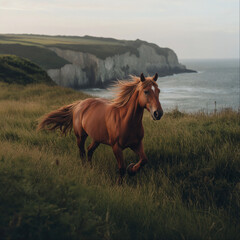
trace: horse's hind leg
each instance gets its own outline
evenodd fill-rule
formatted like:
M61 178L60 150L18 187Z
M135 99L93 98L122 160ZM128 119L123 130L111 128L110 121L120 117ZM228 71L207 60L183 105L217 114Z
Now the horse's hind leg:
M86 133L80 136L78 135L76 135L77 139L77 144L79 148L80 157L83 162L85 161L86 154L85 149L85 142L88 135Z
M87 154L88 158L88 162L92 163L91 162L92 156L94 152L99 145L99 143L94 141L88 146L88 153Z

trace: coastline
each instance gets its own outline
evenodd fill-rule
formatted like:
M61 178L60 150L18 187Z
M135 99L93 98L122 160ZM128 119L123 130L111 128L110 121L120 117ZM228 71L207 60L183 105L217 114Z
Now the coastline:
M82 86L83 87L76 88L72 88L79 91L89 89L101 89L106 90L114 83L119 80L125 80L127 81L129 77L129 75L122 79L116 79L107 80L104 82L96 82L98 83L93 86L91 84ZM163 71L159 71L153 72L149 75L153 75L157 72L159 76L159 78L171 76L180 74L191 73L198 73L198 71L190 69L172 69L174 70Z
M182 60L180 61L190 69L195 69L196 71L191 71L170 74L159 78L157 82L161 90L160 96L159 96L163 109L169 111L176 109L182 112L192 113L201 112L209 113L214 112L216 108L219 111L228 108L238 111L240 104L239 71L238 60L212 61L214 60L193 60L188 62ZM114 97L111 89L111 84L110 84L104 88L90 88L81 89L79 90L97 97L111 98ZM187 74L189 73L198 73L196 74Z

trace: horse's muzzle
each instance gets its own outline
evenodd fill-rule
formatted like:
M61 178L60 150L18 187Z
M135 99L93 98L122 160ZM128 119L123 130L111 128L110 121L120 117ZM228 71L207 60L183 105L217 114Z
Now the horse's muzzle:
M156 110L156 112L155 110L153 114L155 119L156 120L160 120L163 115L163 111Z

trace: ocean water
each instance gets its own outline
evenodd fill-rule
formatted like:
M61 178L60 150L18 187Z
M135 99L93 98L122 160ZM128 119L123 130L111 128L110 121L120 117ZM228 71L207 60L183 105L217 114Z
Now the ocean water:
M159 78L157 82L161 91L159 98L164 111L170 111L173 109L177 108L181 111L190 112L194 112L203 111L207 113L212 113L215 109L219 111L225 108L231 108L235 110L239 110L240 104L240 98L239 59L231 59L211 60L207 59L203 60L192 60L179 60L189 69L197 70L197 73L187 73ZM83 91L94 96L108 98L112 98L113 96L111 89L100 89L94 88L92 89L85 89Z

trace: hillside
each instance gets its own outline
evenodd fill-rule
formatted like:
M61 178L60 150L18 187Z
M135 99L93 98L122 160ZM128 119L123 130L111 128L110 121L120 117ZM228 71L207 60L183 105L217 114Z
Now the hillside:
M18 56L29 60L43 68L45 70L47 70L53 68L60 68L69 63L68 61L61 58L57 56L57 54L50 50L46 48L32 45L14 44L1 44L0 42L0 54L9 54Z
M111 148L101 144L93 156L92 167L81 163L74 133L64 137L58 132L36 131L37 121L43 115L61 106L89 97L81 92L57 86L35 85L23 85L0 83L0 214L0 239L141 239L194 239L198 240L205 239L217 240L222 239L240 239L240 150L239 113L228 110L209 115L201 113L187 115L176 110L165 114L160 121L152 121L149 113L145 111L143 123L145 129L144 148L150 163L134 177L125 176L123 186L117 186L117 164ZM123 153L127 164L138 161L134 153L127 148ZM91 143L89 138L87 145Z
M0 54L12 54L29 59L40 66L47 71L48 75L59 85L75 88L88 87L104 86L110 81L118 79L123 79L127 78L129 74L139 74L143 72L150 75L158 72L159 76L164 76L178 73L193 72L178 62L178 58L174 51L168 48L161 48L155 44L140 40L131 41L87 36L82 37L72 36L56 36L34 35L6 35L0 34Z
M0 82L11 83L16 83L26 85L26 84L35 83L45 83L50 85L54 85L54 83L50 77L49 77L45 71L35 64L26 59L18 57L19 56L9 55L0 55Z

